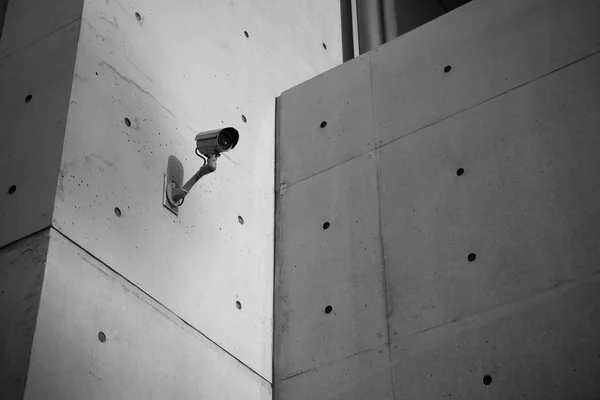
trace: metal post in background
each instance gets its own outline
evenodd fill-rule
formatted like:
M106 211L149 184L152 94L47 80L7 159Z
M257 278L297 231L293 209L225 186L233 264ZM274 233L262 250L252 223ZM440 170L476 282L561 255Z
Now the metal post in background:
M379 0L356 0L358 25L359 47L360 55L380 46L383 42L383 32L382 19L381 4Z
M345 62L353 58L354 58L354 44L353 25L352 4L352 0L340 0L340 1L342 44L343 62Z
M398 20L396 4L397 0L381 0L382 17L383 25L383 44L394 39L399 36L398 29Z

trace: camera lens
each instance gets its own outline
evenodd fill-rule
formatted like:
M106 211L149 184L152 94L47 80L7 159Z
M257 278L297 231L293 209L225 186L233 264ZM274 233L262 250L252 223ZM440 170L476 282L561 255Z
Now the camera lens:
M232 140L231 135L227 132L221 132L218 137L218 144L219 148L223 151L229 150L230 149L232 144Z

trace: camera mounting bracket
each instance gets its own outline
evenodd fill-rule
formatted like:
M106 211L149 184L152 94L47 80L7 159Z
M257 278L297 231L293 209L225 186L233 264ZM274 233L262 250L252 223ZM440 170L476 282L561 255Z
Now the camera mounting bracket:
M199 169L185 184L181 186L182 178L179 183L173 179L169 179L169 174L164 174L163 201L163 205L176 215L178 215L178 207L182 205L185 198L194 185L204 176L209 174L215 171L217 167L217 158L221 155L218 153L209 154L206 164Z

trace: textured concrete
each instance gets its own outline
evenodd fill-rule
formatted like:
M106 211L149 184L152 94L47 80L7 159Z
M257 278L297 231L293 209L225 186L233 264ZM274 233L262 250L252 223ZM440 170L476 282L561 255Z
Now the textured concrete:
M362 400L366 399L381 400L393 399L392 394L388 343L369 349L311 371L285 379L280 384L280 398L288 400L302 400L306 399L317 400Z
M375 148L372 113L371 94L370 60L368 55L355 58L336 69L327 72L283 93L280 98L281 107L280 130L283 134L279 140L279 160L280 188L291 185Z
M51 1L39 0L9 0L2 35L2 40L0 44L0 60L24 50L41 41L47 40L56 33L80 19L84 0L55 0ZM22 66L28 64L23 62Z
M375 155L371 152L283 190L280 197L280 219L283 229L279 238L278 265L285 270L279 278L277 301L281 302L276 317L280 323L277 334L281 343L276 360L279 367L277 376L283 378L313 369L325 363L341 359L388 341L387 335L382 260L378 221L372 216L377 214L377 187ZM328 305L332 310L327 313Z
M356 59L323 75L340 86L312 80L285 93L279 100L277 202L274 398L344 398L355 392L361 398L432 399L444 398L503 399L512 398L555 399L574 398L595 400L598 392L594 374L599 369L598 268L600 228L599 132L600 118L600 32L596 23L598 2L520 1L496 2L478 0L453 11L370 53L372 85L362 89L361 106L350 111L351 104L332 101L311 106L330 92L342 97L365 84L348 73ZM311 127L323 115L352 115L346 134L352 144L377 138L376 149L343 146L327 133L318 139ZM347 314L344 325L323 314L323 302L338 300L341 292L353 312L360 299L378 299L381 311ZM389 365L352 369L352 379L345 377L353 356L342 351L350 345L355 352L371 352L373 347L390 345ZM384 259L372 264L356 256L363 235L377 240ZM377 331L385 326L390 342L375 340L361 347L365 332ZM371 171L371 164L365 161L372 153L377 169L375 179L350 171ZM336 218L325 231L318 222L332 218ZM352 189L340 190L352 174ZM340 120L326 128L339 131ZM373 281L383 282L383 292Z
M56 231L52 229L40 305L24 399L59 399L63 400L96 399L231 399L268 400L271 392L269 383L240 363L139 289L105 266Z
M52 225L194 326L265 378L271 381L272 339L274 100L275 96L285 89L339 63L341 55L336 4L313 1L256 4L252 2L124 1L86 1L83 14L76 66ZM203 164L194 154L196 132L231 125L240 130L240 142L234 151L219 158L217 172L200 180L175 216L162 206L163 177L170 155L178 158L184 166L186 180ZM338 25L325 22L334 19ZM128 117L131 127L123 122Z
M596 55L386 146L380 149L379 155L383 233L392 315L390 322L392 337L409 335L552 287L562 281L580 278L600 270L595 260L600 257L597 241L600 236L600 183L597 173L600 142L594 133L600 124L600 62L600 55ZM476 253L476 261L468 262L467 255ZM464 168L463 176L455 175L458 168Z
M47 254L49 243L49 231L45 230L0 249L0 396L4 400L11 400L22 399L25 386L43 282Z
M600 369L600 276L597 274L584 280L562 283L553 289L501 307L394 342L392 346L393 374L396 399L433 399L448 398L471 399L579 399L598 400L597 374ZM483 383L486 375L492 380L487 386Z
M76 21L11 55L0 59L0 119L2 128L0 132L0 185L0 247L50 226L51 221L65 130L79 33L79 21ZM11 2L8 10L7 21L0 45L0 49L6 48L11 42L10 26L13 21L13 5L21 2ZM33 96L27 101L29 95Z
M477 0L469 3L373 51L372 56L373 97L376 123L377 144L381 145L414 132L488 99L503 93L591 54L600 48L600 27L595 16L600 15L600 2L593 0L576 0L567 2L560 0ZM443 72L446 66L451 66L450 72Z

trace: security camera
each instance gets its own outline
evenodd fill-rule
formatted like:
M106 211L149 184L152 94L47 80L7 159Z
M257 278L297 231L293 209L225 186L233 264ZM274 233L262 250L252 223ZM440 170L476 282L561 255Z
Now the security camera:
M206 159L204 164L186 183L181 186L173 181L168 182L166 173L163 205L175 213L177 208L182 204L185 198L194 185L204 176L215 171L217 159L221 154L235 148L239 140L239 134L237 130L231 127L224 128L201 132L197 134L195 138L196 144L196 154Z
M202 132L197 134L195 138L196 142L196 152L208 157L213 154L219 154L231 150L237 145L239 138L239 134L237 130L231 127L227 127L225 128Z

